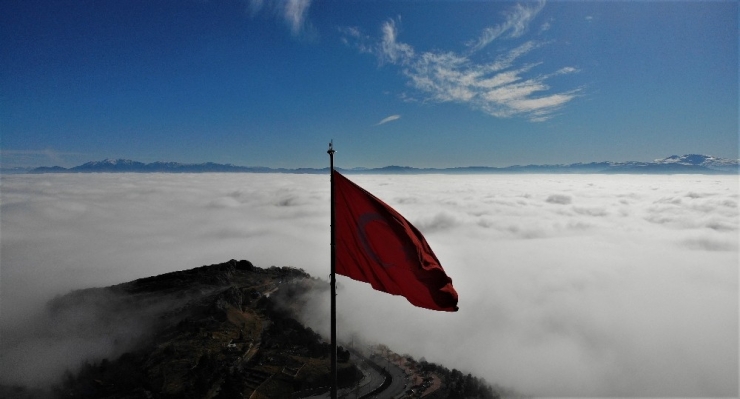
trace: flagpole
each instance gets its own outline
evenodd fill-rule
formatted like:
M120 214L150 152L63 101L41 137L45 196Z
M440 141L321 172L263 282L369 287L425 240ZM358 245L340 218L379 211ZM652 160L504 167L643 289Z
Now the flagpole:
M330 330L331 348L331 399L337 399L337 352L336 329L336 283L335 274L336 268L335 257L335 220L334 175L334 158L333 139L329 144L329 148L327 152L330 158L330 199L331 203L330 208L330 221L331 225L330 242L331 272L330 271L331 299L331 326Z

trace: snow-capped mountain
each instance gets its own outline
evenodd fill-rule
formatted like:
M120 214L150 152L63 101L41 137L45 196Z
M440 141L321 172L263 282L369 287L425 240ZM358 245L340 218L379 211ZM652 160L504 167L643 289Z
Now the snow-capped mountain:
M713 156L697 154L687 154L682 156L674 155L661 159L656 159L653 163L660 164L676 164L683 165L700 166L712 169L733 171L734 169L736 172L739 166L739 161L730 159L713 157Z
M124 159L111 159L107 158L101 161L93 161L71 168L72 171L78 171L82 172L87 171L134 171L146 165L146 164L140 162Z

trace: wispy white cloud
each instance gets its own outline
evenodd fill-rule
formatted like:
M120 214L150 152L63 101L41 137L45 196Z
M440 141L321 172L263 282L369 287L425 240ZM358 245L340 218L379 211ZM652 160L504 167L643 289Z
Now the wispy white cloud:
M518 4L507 14L505 23L491 27L486 28L477 39L468 43L471 52L479 51L487 46L496 39L502 36L509 38L516 38L520 37L527 32L529 24L537 15L541 11L545 4L545 0L541 0L535 3Z
M540 33L546 32L546 31L550 30L551 26L551 23L548 21L547 21L541 25L540 28Z
M290 27L293 34L297 35L303 30L311 0L286 0L284 8L284 16Z
M376 51L370 36L362 32L359 27L353 26L350 27L345 26L337 28L342 36L340 38L343 43L347 45L352 46L360 52L363 53L374 54Z
M293 36L298 36L305 32L308 22L308 13L312 0L247 0L247 9L250 15L253 17L260 13L265 8L269 9L283 19L290 29Z
M468 43L468 49L460 52L435 50L419 52L409 44L399 41L400 18L388 20L381 25L381 38L374 40L355 27L343 29L345 43L353 46L361 52L375 54L381 65L397 65L408 80L408 85L416 90L422 101L463 103L493 116L504 118L518 116L527 118L533 121L543 121L552 117L555 112L580 95L582 88L576 88L566 91L554 92L548 81L557 76L580 72L574 66L565 66L552 73L534 74L535 68L541 67L542 63L523 63L522 58L550 42L528 40L502 53L492 61L477 62L475 54L498 38L513 39L522 37L533 19L544 8L544 2L513 6L504 23L487 29L475 40ZM414 94L403 94L406 101L414 100Z
M403 65L414 58L414 52L412 47L408 44L400 43L396 40L398 35L398 29L396 20L390 20L382 25L382 36L378 52L381 62L398 63ZM398 21L401 21L399 16Z
M393 121L397 120L401 118L401 115L392 115L383 119L375 125L380 125Z

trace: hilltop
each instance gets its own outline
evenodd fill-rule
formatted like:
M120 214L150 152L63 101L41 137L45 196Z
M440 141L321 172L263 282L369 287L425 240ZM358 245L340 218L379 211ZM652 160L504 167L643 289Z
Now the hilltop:
M329 343L322 337L296 320L306 308L305 296L328 291L328 283L311 277L302 270L290 267L259 268L246 261L232 261L145 278L109 287L78 290L49 301L47 312L54 330L63 329L88 339L91 345L102 335L110 345L109 357L88 358L77 370L70 370L48 389L0 385L0 398L11 398L299 398L325 394L330 382ZM470 375L405 356L398 356L384 346L373 348L347 348L340 346L338 350L339 385L354 396L452 398L499 398L505 390Z
M685 174L689 173L708 174L736 174L740 171L739 160L714 157L709 155L689 154L681 156L674 155L649 162L630 161L626 162L615 162L607 161L584 163L545 165L516 165L504 167L473 166L449 168L417 168L405 166L388 166L377 168L356 168L348 169L336 168L344 173L373 174L482 174L505 173L582 173L597 174L601 173L622 174ZM173 162L161 162L145 163L124 159L107 159L100 161L94 161L70 168L64 168L59 166L34 168L25 172L32 173L202 173L283 173L306 174L328 174L328 168L299 168L293 169L256 166L241 166L213 163L188 164Z

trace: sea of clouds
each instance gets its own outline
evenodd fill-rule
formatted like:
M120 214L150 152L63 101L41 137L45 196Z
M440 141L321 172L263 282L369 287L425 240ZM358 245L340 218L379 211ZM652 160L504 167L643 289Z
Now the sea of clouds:
M435 312L414 307L403 298L376 292L364 284L339 276L339 339L357 338L387 344L391 349L474 374L523 393L540 396L722 397L738 395L738 260L740 188L737 176L655 175L353 175L348 177L393 206L423 232L460 294L458 313ZM0 206L0 383L37 383L40 369L52 376L81 362L73 347L61 351L48 342L29 350L17 332L27 328L51 297L79 288L110 285L167 272L243 258L261 267L290 265L304 269L317 278L329 279L329 176L276 174L64 174L2 176ZM328 296L317 296L303 321L328 336ZM39 368L54 362L54 370ZM93 354L104 357L105 348Z

